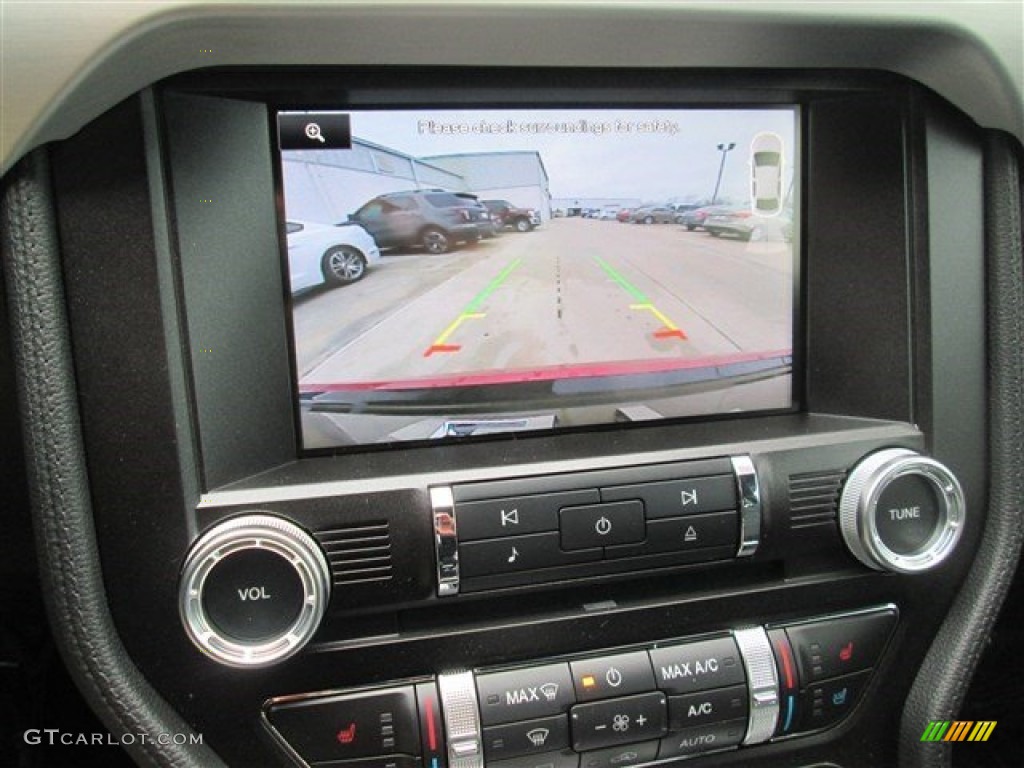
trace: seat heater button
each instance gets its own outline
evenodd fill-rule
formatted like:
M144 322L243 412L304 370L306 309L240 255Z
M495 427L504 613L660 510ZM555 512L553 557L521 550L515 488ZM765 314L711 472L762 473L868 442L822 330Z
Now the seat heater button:
M303 759L312 763L400 754L418 755L420 751L420 736L414 687L407 686L276 705L266 713L270 723Z
M805 687L810 683L866 669L876 664L896 622L895 610L889 608L865 614L827 619L786 627L786 631L797 662L801 687Z
M801 708L804 713L798 730L805 731L826 727L838 722L851 712L868 681L870 672L866 671L811 685L802 695Z

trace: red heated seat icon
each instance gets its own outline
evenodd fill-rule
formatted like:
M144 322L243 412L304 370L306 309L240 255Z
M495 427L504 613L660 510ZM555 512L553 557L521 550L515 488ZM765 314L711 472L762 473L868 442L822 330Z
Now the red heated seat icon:
M854 644L851 640L847 645L842 648L839 653L839 657L843 662L847 662L851 660L853 653Z
M356 722L351 722L347 727L342 729L337 732L336 737L338 742L343 745L351 744L355 741L356 735Z

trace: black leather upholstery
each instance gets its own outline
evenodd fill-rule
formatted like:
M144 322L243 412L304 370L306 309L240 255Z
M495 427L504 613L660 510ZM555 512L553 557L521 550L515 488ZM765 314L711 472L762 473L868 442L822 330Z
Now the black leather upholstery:
M53 634L69 670L92 708L115 737L136 735L125 748L139 765L181 768L224 765L208 745L158 744L159 734L193 734L192 730L149 685L124 650L108 610L97 548L75 392L75 382L62 285L58 237L49 183L49 169L45 150L39 150L24 159L5 179L0 225L3 266L5 270L33 513L33 524L43 590Z
M986 148L985 167L989 393L989 503L983 536L969 575L929 652L906 701L901 725L900 768L936 768L951 765L951 744L919 741L929 720L955 720L989 633L1005 598L1018 563L1024 531L1024 333L1024 255L1022 251L1022 192L1018 161L1008 136L992 133Z

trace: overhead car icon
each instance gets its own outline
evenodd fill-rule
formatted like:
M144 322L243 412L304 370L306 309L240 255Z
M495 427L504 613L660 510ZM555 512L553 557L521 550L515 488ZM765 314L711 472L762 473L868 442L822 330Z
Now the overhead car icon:
M751 207L754 212L762 216L776 216L782 211L784 204L783 182L784 168L783 142L780 136L771 132L761 132L756 135L751 143L750 152L751 182Z

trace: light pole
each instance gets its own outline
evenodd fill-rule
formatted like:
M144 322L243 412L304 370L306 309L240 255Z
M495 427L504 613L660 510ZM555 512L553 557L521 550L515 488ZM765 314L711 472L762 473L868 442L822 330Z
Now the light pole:
M729 143L718 143L717 148L722 154L719 170L711 203L712 205L716 204L720 185L726 159L727 153L735 148L736 144L731 142Z

